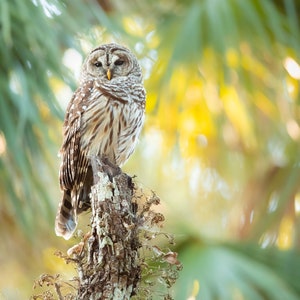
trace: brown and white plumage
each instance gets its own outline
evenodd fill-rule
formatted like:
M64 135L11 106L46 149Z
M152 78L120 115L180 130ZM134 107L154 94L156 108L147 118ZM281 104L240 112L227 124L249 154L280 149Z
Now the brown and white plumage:
M145 97L141 69L135 56L125 47L113 43L99 46L91 52L84 62L81 74L81 84L74 94L67 108L63 129L63 143L60 151L62 158L62 162L60 170L60 186L63 192L63 197L59 206L55 222L55 231L57 235L68 239L72 236L77 224L77 214L86 209L93 180L90 158L95 156L107 160L112 164L121 167L127 160L134 150L144 121Z

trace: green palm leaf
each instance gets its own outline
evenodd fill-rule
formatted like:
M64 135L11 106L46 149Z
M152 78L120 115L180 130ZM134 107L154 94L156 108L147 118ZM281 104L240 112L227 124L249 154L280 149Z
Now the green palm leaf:
M195 299L203 299L207 300L214 299L252 299L276 300L283 299L297 299L300 292L300 285L297 277L300 264L299 254L293 251L283 252L273 248L263 249L255 245L243 244L207 244L193 243L182 245L180 258L184 266L183 270L176 286L176 296L179 299L186 299L193 294L193 285L195 285L195 280L199 286L199 290L194 291Z

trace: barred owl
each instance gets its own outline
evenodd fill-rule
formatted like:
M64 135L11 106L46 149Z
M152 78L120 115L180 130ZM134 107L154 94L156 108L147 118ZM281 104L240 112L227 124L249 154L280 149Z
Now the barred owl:
M142 73L138 61L132 52L126 48L117 44L112 43L102 45L92 50L84 62L82 67L80 85L74 94L67 108L63 128L63 142L60 152L62 159L60 170L60 186L63 193L62 199L59 205L55 223L55 229L56 235L69 239L72 235L77 225L77 215L88 208L90 190L93 183L93 175L91 163L91 157L97 157L101 160L106 160L116 166L121 167L127 160L134 150L144 121L145 97L145 92L142 81Z

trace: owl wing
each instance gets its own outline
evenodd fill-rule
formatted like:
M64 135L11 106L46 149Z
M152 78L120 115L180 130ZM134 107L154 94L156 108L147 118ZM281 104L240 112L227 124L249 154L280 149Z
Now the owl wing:
M68 106L63 127L63 142L60 151L62 158L62 164L60 170L60 185L62 190L73 189L75 185L82 183L82 171L88 163L87 157L85 155L81 150L81 132L83 124L82 123L82 114L88 104L87 103L93 88L93 82L89 81L77 89L72 98Z
M85 192L84 188L84 182L88 172L89 161L81 147L82 114L86 105L93 87L93 82L87 82L75 92L67 108L63 129L63 143L60 152L62 156L62 162L60 170L60 186L63 192L63 196L59 206L55 222L55 230L57 235L69 239L72 235L76 227L77 223L78 202L81 194Z

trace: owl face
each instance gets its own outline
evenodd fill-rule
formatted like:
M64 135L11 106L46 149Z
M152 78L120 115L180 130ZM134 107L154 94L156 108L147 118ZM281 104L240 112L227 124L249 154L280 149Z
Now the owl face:
M105 81L114 81L114 79L131 74L138 65L136 58L130 53L128 49L119 45L113 44L107 44L99 47L93 50L87 58L85 62L83 72L88 79L93 78L101 79Z

